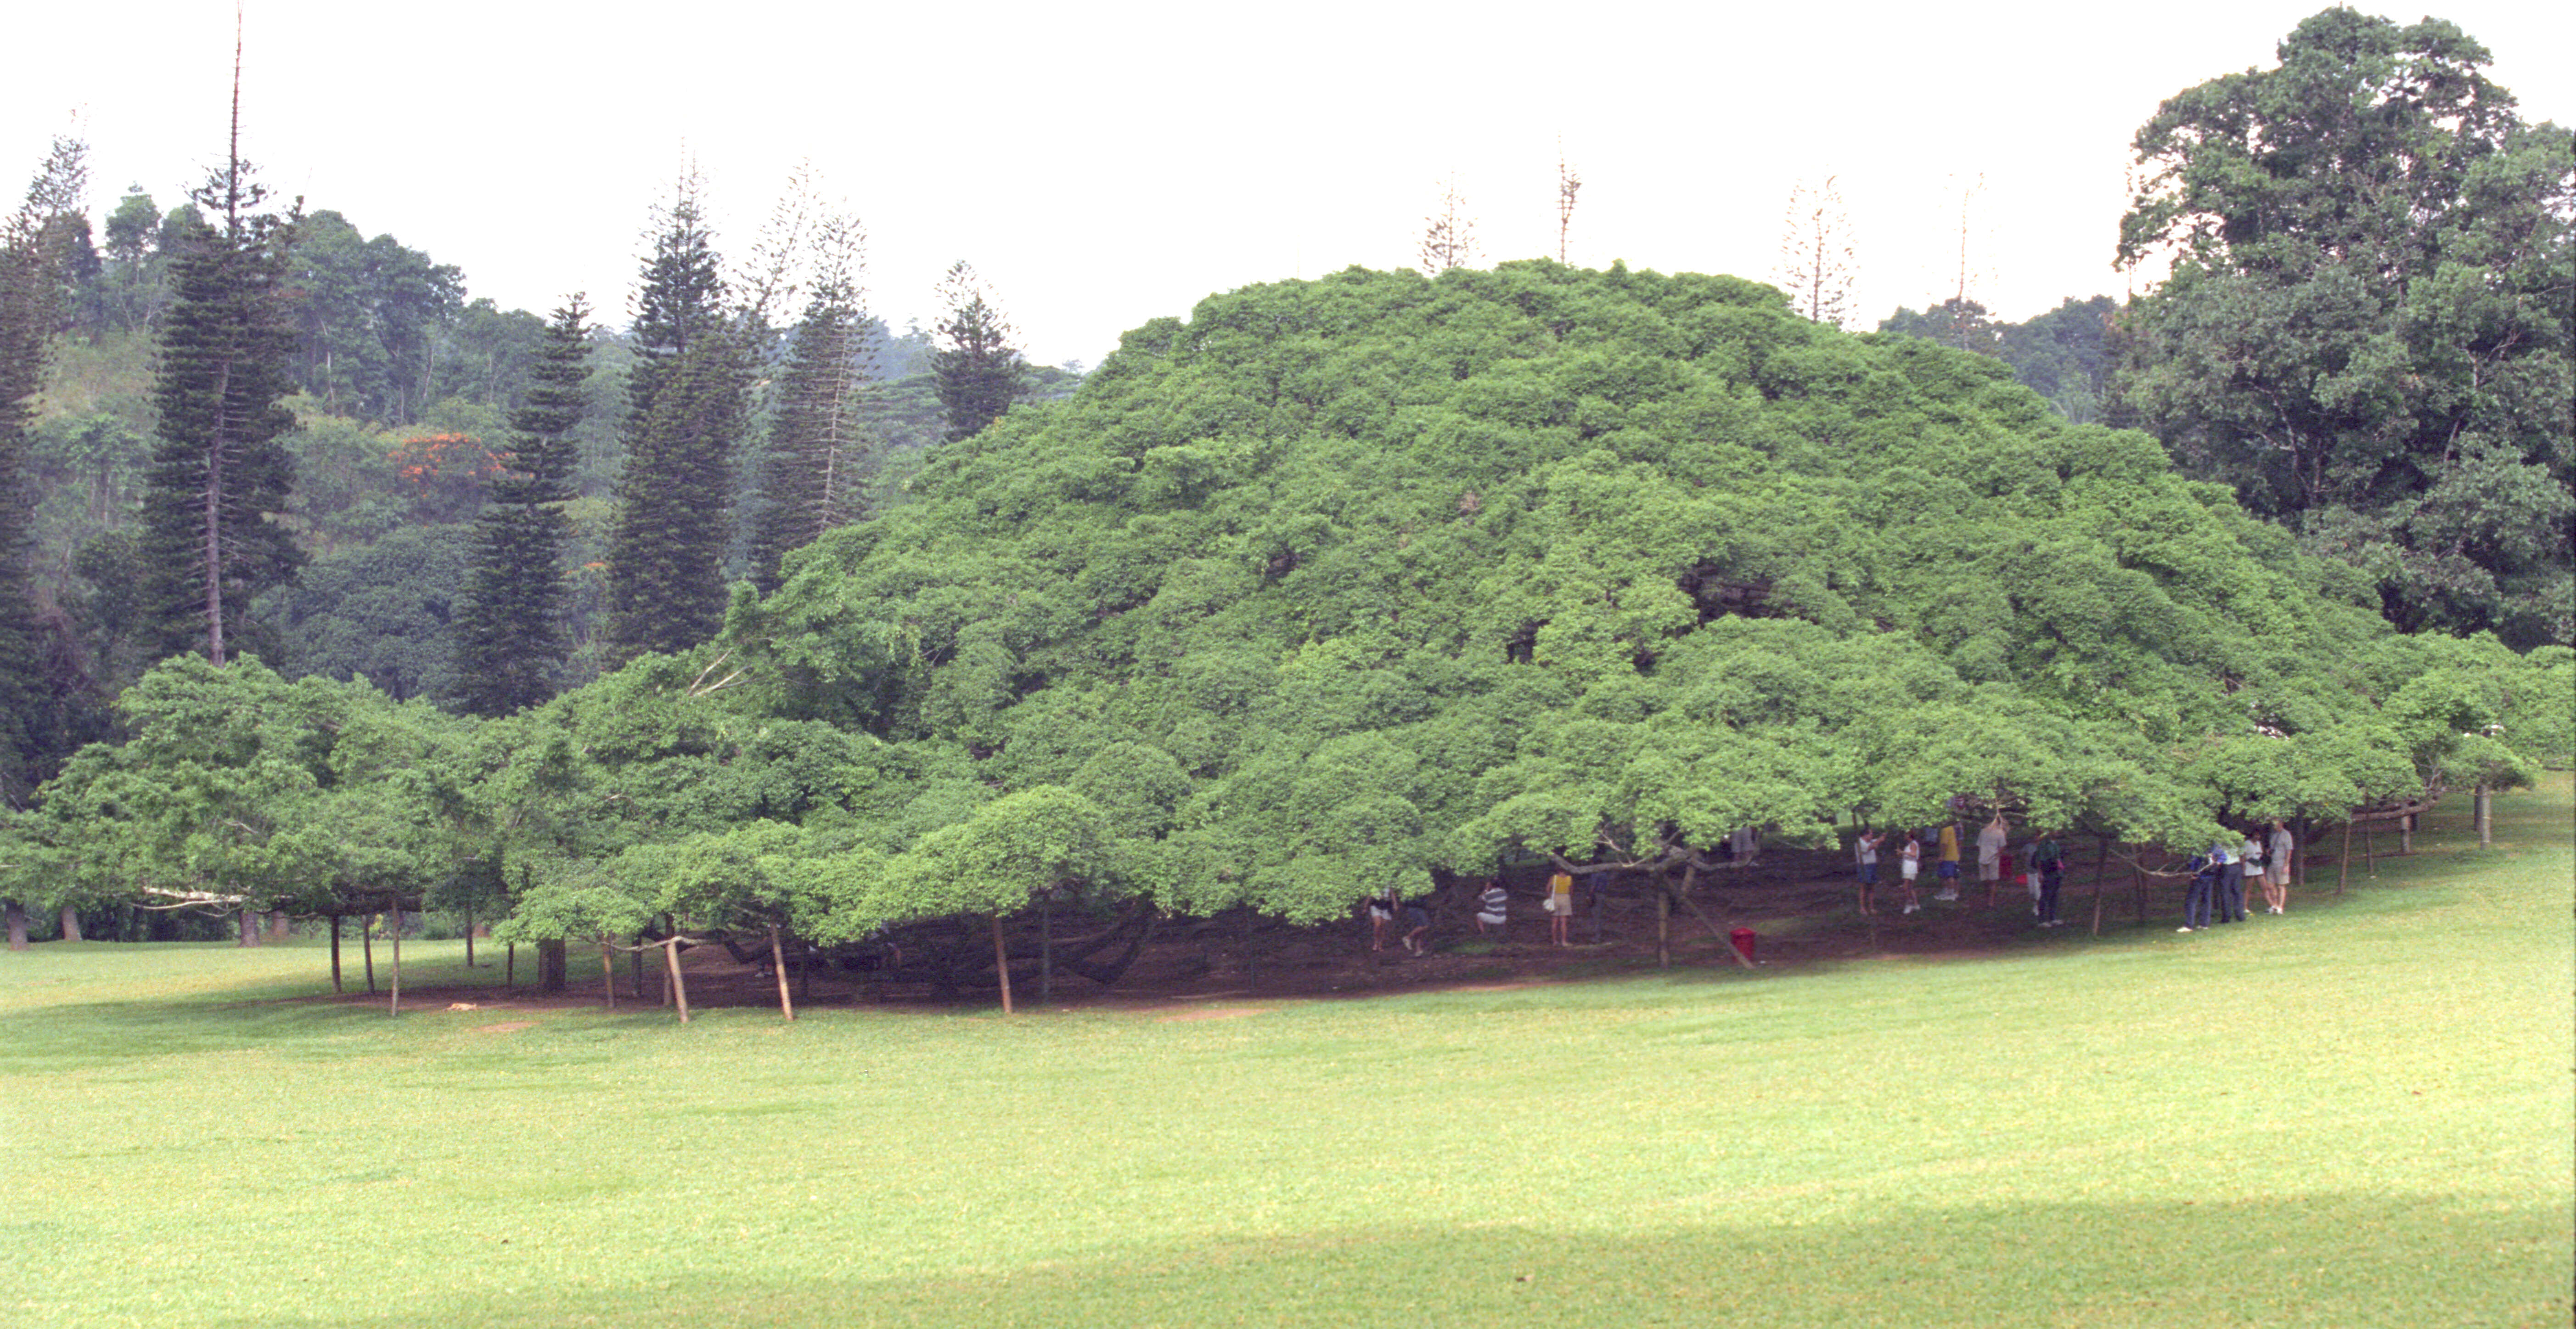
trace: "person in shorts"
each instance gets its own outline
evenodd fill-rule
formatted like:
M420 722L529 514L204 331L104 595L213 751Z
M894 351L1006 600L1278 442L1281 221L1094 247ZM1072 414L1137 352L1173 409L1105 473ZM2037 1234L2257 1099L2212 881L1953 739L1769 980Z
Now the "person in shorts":
M1427 955L1427 932L1430 925L1429 902L1426 896L1406 899L1403 906L1408 930L1402 937L1402 942L1408 951L1417 955Z
M1547 907L1550 917L1550 932L1552 942L1559 947L1570 946L1569 932L1573 906L1573 879L1570 873L1561 868L1549 878L1550 892Z
M1855 839L1859 884L1858 889L1859 911L1864 916L1874 916L1874 891L1878 878L1878 849L1886 833L1864 831Z
M1365 904L1370 923L1371 939L1370 951L1382 951L1384 934L1394 917L1397 906L1392 890L1380 895L1369 897Z
M1918 835L1910 830L1899 854L1900 886L1905 902L1901 912L1909 915L1919 911L1919 903L1916 885L1922 853L1922 846Z
M1944 822L1939 830L1939 861L1937 870L1940 887L1934 898L1943 901L1956 901L1959 897L1961 850L1956 822Z
M1988 891L1987 906L1992 907L2004 875L2003 864L2009 833L2008 823L2001 812L1997 812L1991 821L1980 830L1977 840L1979 879Z

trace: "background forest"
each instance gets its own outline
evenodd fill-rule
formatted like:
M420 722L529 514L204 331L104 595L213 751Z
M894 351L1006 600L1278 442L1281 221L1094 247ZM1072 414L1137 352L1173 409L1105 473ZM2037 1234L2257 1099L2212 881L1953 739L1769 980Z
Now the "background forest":
M175 207L135 187L91 223L81 144L61 142L10 224L0 324L9 523L10 897L95 932L169 935L185 902L233 917L467 908L548 945L671 930L779 930L832 944L1061 904L1107 922L1159 909L1325 918L1361 894L1534 854L1646 875L1686 897L1735 828L1821 844L1851 821L1923 820L1965 801L2139 845L2198 846L2249 817L2312 816L2518 782L2566 753L2576 672L2570 134L2521 119L2465 34L2326 10L2283 41L2280 64L2181 91L2137 135L2138 195L2105 248L2173 264L2154 290L1998 324L1969 292L1846 333L1829 206L1793 201L1779 285L1518 259L1480 268L1453 209L1428 219L1422 272L1351 272L1224 293L1133 331L1096 371L1023 364L998 297L960 262L935 327L894 331L866 311L863 230L792 183L760 237L724 251L686 178L657 215L622 322L470 299L463 273L331 211L266 199L237 157Z

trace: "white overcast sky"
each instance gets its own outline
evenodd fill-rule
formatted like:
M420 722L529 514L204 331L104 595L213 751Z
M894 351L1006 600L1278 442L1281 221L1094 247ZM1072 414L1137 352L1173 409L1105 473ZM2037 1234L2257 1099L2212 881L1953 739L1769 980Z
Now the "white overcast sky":
M2273 61L2274 46L2318 0L2173 0L2162 4L1503 5L1329 0L1295 5L737 3L696 7L473 0L409 7L330 0L246 0L244 148L271 186L463 269L472 294L543 313L575 289L622 322L647 216L689 154L700 165L723 248L743 253L799 159L864 220L871 305L894 325L934 315L933 285L951 260L969 259L999 292L1036 361L1096 363L1124 330L1231 288L1346 268L1406 266L1443 177L1459 178L1486 260L1554 253L1557 144L1583 179L1569 255L1577 264L1772 275L1787 192L1800 177L1839 176L1857 234L1865 321L1948 294L1959 246L1958 182L1984 176L1969 228L1984 302L2010 319L2123 285L2109 266L2129 138L2162 99L2193 83ZM136 182L168 207L222 155L234 12L229 0L131 0L111 6L26 5L10 20L15 54L0 90L0 169L22 181L75 109L92 150L94 216ZM2434 10L2483 42L2530 120L2576 118L2576 4L2467 0ZM2405 22L2423 11L2362 6Z

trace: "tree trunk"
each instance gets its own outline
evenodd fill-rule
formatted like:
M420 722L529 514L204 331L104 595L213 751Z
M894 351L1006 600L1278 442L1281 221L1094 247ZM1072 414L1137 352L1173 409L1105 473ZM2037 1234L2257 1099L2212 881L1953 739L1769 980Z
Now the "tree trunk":
M475 967L474 952L474 928L472 912L470 908L464 911L465 963L469 969Z
M397 900L392 903L390 911L391 924L392 966L388 1011L389 1015L398 1015L399 1011L401 972L401 945L403 926L403 913L401 903Z
M513 987L515 978L515 942L506 944L505 953L505 989Z
M1013 1013L1013 997L1002 920L999 914L991 915L991 928L1003 1011L1006 1016Z
M2098 857L2094 885L2094 904L2091 923L2091 935L2098 937L2104 909L2104 897L2107 885L2107 865L2111 844L2110 838L2106 837L2102 841Z
M568 985L568 943L562 939L541 939L535 943L538 972L537 982L540 993L564 993Z
M672 1001L676 1006L680 1022L686 1025L690 1020L685 991L684 981L679 958L679 937L675 935L665 941L663 947L666 957L667 975Z
M292 921L284 910L271 910L268 916L265 941L276 944L284 944L292 939Z
M613 963L613 953L607 939L603 936L599 942L599 950L607 1009L615 1010L615 989Z
M2338 898L2343 894L2346 879L2348 875L2351 842L2354 826L2349 819L2346 824L2342 848L2339 858L2336 891Z
M367 993L372 996L377 991L372 956L372 942L374 929L374 914L369 914L362 920L362 953L366 982Z
M2304 889L2308 885L2301 863L2301 855L2307 851L2311 841L2312 820L2303 812L2299 817L2295 833L2296 837L2290 864L2290 886Z
M342 978L342 939L341 916L335 913L330 915L331 973L335 995L344 992Z
M640 946L641 940L639 936L639 949L630 952L630 971L635 999L640 1002L644 994L644 985ZM668 1005L667 994L662 1004Z
M1657 888L1657 962L1660 967L1670 967L1670 921L1672 898L1670 882L1665 879L1661 869L1657 869L1654 878Z
M1051 1002L1052 970L1051 891L1041 897L1041 949L1040 998L1042 1006Z
M9 949L13 951L24 951L29 949L27 912L19 901L12 900L5 903L6 923Z
M783 1018L791 1023L795 1017L783 960L783 951L779 928L774 925L769 928L769 935L774 977L776 982Z
M79 942L84 939L81 929L77 911L74 906L65 903L59 911L59 923L62 941Z
M255 911L245 904L239 911L238 920L238 946L247 948L260 946L260 932Z
M2474 797L2475 821L2481 849L2492 848L2492 792L2484 781L2475 786ZM67 920L71 916L67 907L65 914Z

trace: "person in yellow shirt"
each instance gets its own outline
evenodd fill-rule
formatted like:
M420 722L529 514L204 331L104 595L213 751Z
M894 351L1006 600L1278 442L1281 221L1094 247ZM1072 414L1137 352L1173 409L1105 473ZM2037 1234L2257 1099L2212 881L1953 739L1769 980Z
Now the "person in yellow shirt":
M1943 901L1954 901L1959 898L1958 885L1960 875L1961 847L1956 822L1944 822L1939 831L1939 861L1937 871L1941 886L1933 898Z
M1551 940L1558 946L1570 946L1568 934L1573 906L1573 878L1569 872L1561 868L1550 877L1550 894L1547 906L1549 911Z

